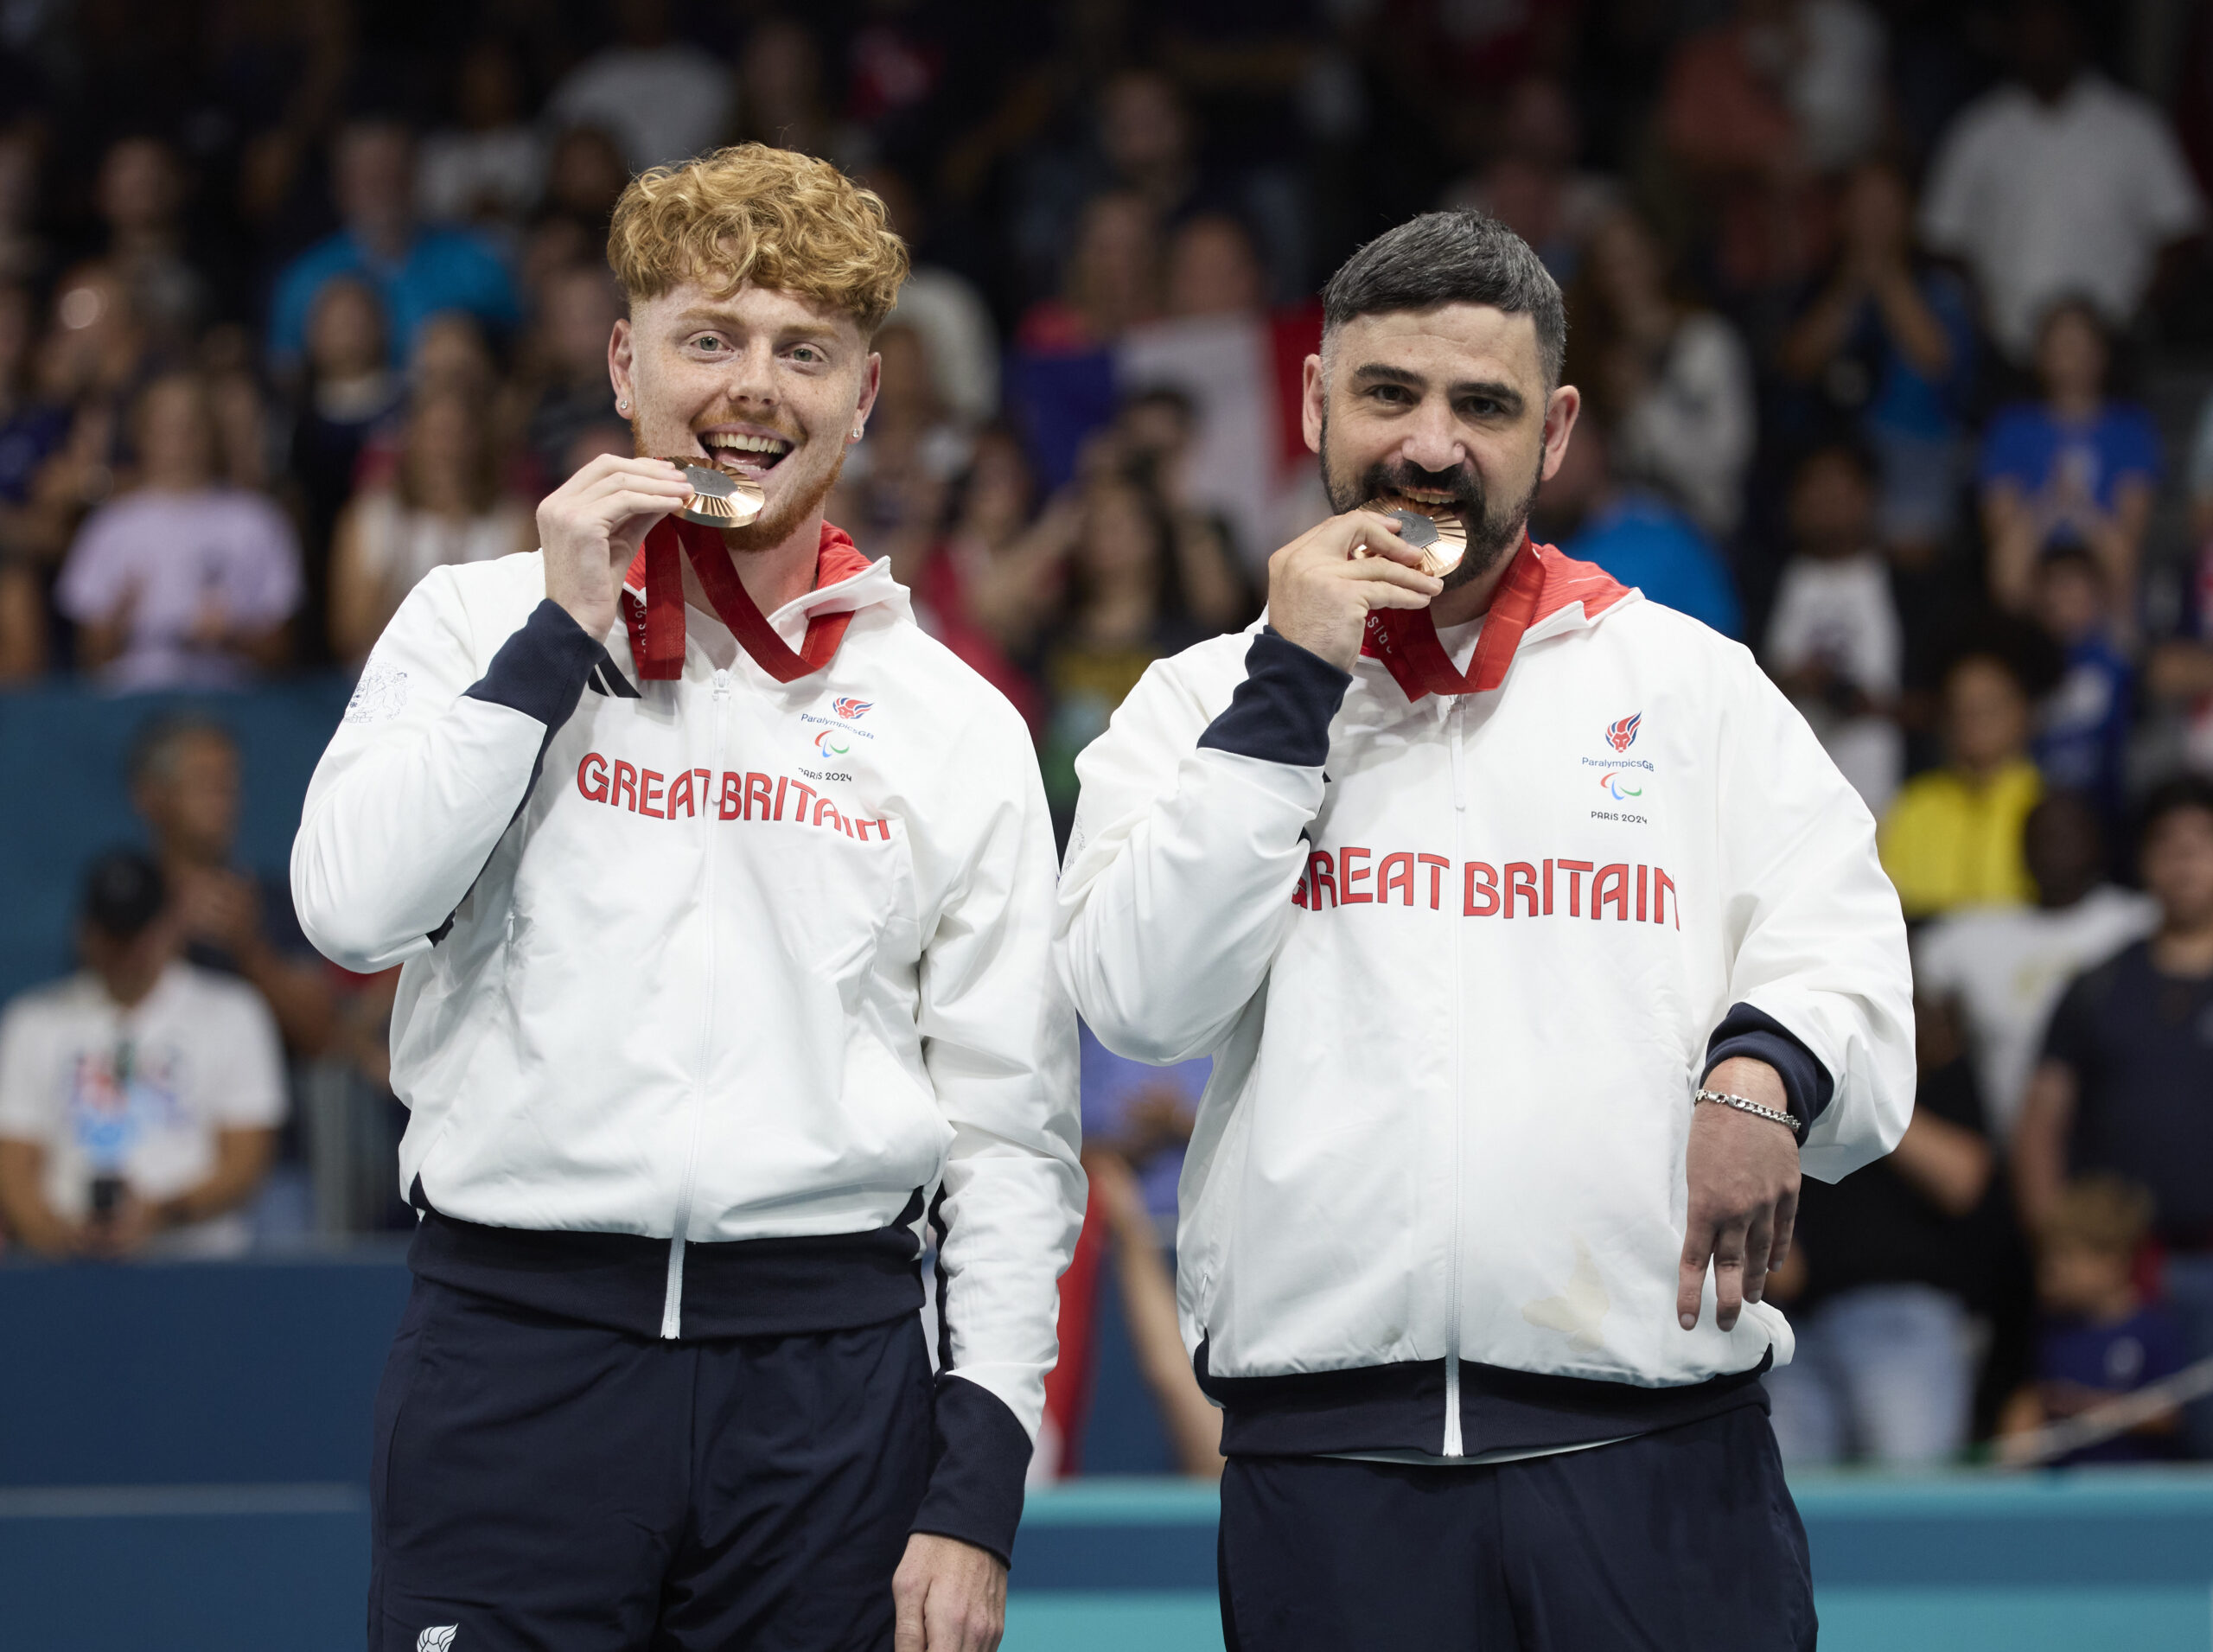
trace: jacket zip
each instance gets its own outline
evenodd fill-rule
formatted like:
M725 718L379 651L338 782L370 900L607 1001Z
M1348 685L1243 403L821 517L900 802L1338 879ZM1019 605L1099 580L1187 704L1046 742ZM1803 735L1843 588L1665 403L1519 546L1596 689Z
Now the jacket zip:
M1464 1114L1465 1101L1463 1085L1464 941L1457 938L1453 951L1453 1046L1451 1106L1452 1122L1452 1217L1448 1264L1449 1324L1445 1363L1446 1390L1442 1455L1451 1458L1464 1455L1460 1407L1461 1272ZM1464 864L1466 800L1462 747L1464 697L1455 695L1446 714L1449 724L1454 811L1453 817L1454 865Z
M703 985L703 1019L700 1057L695 1081L691 1135L671 1239L660 1336L666 1341L680 1337L683 1271L688 1224L695 1190L699 1139L706 1101L703 1092L711 1069L717 957L715 871L718 833L706 831L705 883L703 913L706 928L707 967ZM723 743L723 726L730 684L729 670L717 668L713 679L713 718L710 752L718 766Z

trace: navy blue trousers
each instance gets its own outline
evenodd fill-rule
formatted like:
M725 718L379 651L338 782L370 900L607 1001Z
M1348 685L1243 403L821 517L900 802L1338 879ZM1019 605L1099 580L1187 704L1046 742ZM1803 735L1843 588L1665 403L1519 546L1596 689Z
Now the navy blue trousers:
M1816 1629L1805 1533L1787 1489L1765 1408L1744 1406L1706 1420L1586 1451L1486 1467L1402 1466L1320 1457L1232 1457L1221 1494L1220 1583L1228 1652L1796 1652L1814 1647Z
M577 1322L417 1279L378 1394L372 1483L373 1558L367 1642L370 1651L590 1652L879 1652L893 1644L891 1580L926 1485L932 1427L932 1375L917 1317L837 1333L666 1343Z

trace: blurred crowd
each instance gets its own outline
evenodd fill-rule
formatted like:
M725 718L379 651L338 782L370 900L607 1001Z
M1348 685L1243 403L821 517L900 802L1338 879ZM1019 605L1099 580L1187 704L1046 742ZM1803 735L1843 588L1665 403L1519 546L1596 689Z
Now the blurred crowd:
M1327 511L1298 423L1299 365L1319 341L1318 284L1360 240L1422 209L1479 208L1526 236L1569 295L1569 367L1586 410L1534 531L1753 647L1865 800L1915 934L1923 1011L1922 1115L1893 1161L1808 1199L1802 1253L1776 1288L1797 1311L1800 1361L1774 1385L1785 1445L1800 1459L1936 1460L2213 1355L2213 798L2186 776L2213 769L2213 273L2203 234L2213 150L2213 10L2209 0L695 0L362 5L345 0L34 1L0 8L0 685L74 673L114 692L239 690L288 673L351 672L427 570L533 547L534 502L593 455L630 449L608 385L607 215L635 171L750 138L825 155L880 193L915 261L880 339L883 392L828 511L913 591L918 618L1024 711L1064 831L1081 752L1151 660L1258 615L1270 552ZM0 1038L0 1218L34 1249L233 1244L271 1159L299 1156L303 1065L380 1094L388 982L340 977L307 953L282 887L233 864L238 754L218 720L163 718L141 741L131 781L155 852L102 858L83 897L84 977L18 1004ZM1079 1270L1173 1218L1175 1164L1205 1072L1126 1064L1086 1037L1084 1094L1099 1201ZM218 1094L166 1088L148 1056L153 1021L226 1052ZM185 1135L131 1175L86 1119L137 1105ZM317 1174L349 1227L405 1220L389 1196ZM2137 1454L2213 1447L2172 1416L2121 1441ZM1146 1368L1196 1462L1177 1356ZM1151 1273L1131 1319L1173 1330Z

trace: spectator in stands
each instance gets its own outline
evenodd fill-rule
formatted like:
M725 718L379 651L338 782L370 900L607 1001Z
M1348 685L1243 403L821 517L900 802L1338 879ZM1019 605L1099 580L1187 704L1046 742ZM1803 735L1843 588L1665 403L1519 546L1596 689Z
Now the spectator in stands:
M622 0L613 8L619 39L580 64L554 88L547 101L546 116L557 127L585 124L601 127L618 138L628 171L635 173L654 166L680 164L723 141L732 114L732 86L729 71L705 52L673 37L666 0Z
M386 309L395 360L405 360L425 320L450 309L468 312L488 326L505 328L519 318L518 297L505 268L491 248L469 231L419 225L415 214L416 154L411 132L397 122L378 119L355 122L341 131L335 144L333 192L344 225L337 233L304 252L279 275L271 303L267 345L272 365L287 374L297 370L316 297L328 280L350 274L375 287Z
M1967 1301L1976 1289L1977 1247L1967 1221L1991 1185L1994 1163L1974 1075L1953 1019L1942 1005L1916 1003L1918 1088L1912 1121L1894 1152L1836 1183L1805 1180L1783 1280L1770 1294L1788 1304L1797 1347L1791 1362L1766 1375L1776 1438L1786 1462L1795 1466L1864 1459L1891 1467L1933 1467L1956 1457L1967 1444L1975 1387Z
M2199 194L2161 112L2138 94L2116 86L2087 65L2080 17L2070 0L2020 0L2011 23L2013 79L1972 103L1955 118L1932 161L1922 208L1922 237L1931 251L1962 260L1980 287L1987 325L2004 350L2018 363L2030 360L2041 317L2063 297L2086 294L2109 327L2126 328L2152 288L2162 261L2176 263L2182 243L2199 232L2203 210Z
M1678 48L1668 67L1660 123L1668 147L1709 196L1719 219L1718 266L1729 286L1745 292L1804 278L1823 256L1827 201L1820 181L1859 160L1879 134L1883 112L1884 29L1877 16L1859 0L1739 0L1733 19L1693 36Z
M1017 327L1009 380L1035 466L1046 487L1057 489L1074 475L1084 438L1111 422L1119 401L1113 349L1131 326L1158 316L1162 303L1162 265L1158 226L1143 196L1126 191L1100 195L1087 206L1065 263L1061 295L1030 306Z
M2184 1324L2191 1358L2213 1356L2213 1064L2207 1056L2213 1045L2213 781L2190 775L2169 781L2146 799L2140 839L2142 882L2160 909L2159 929L2076 979L2056 1007L2014 1139L2014 1177L2025 1227L2039 1232L2058 1205L2069 1177L2095 1170L2111 1171L2149 1190L2153 1200L2152 1230L2166 1251L2165 1293ZM2193 1406L2188 1426L2197 1455L2213 1455L2213 1412Z
M1051 701L1050 722L1041 751L1046 791L1063 836L1076 800L1075 757L1099 733L1149 665L1220 629L1194 618L1173 517L1163 498L1142 475L1102 465L1081 487L1080 512L1070 519L1067 583L1060 617L1043 651L1041 676Z
M2029 698L2013 666L1993 653L1974 652L1957 659L1944 677L1942 721L1947 763L1907 782L1883 818L1878 839L1883 864L1897 887L1908 920L1932 917L1968 904L2025 903L2035 896L2022 852L2022 825L2042 795L2042 780L2028 755Z
M392 485L365 488L338 520L332 551L330 635L338 659L357 667L410 590L434 567L488 559L537 548L536 527L530 511L501 493L496 454L482 401L449 389L417 399L408 417Z
M139 396L132 430L141 463L136 488L90 516L69 552L55 592L61 612L78 626L78 661L114 688L237 687L288 656L290 621L302 596L300 558L290 525L271 500L216 486L211 411L206 383L194 373L171 373L156 380Z
M239 871L234 862L241 807L242 762L237 742L224 725L203 716L157 717L140 730L132 748L127 775L133 807L149 828L186 960L198 967L239 976L267 1001L288 1049L303 1059L320 1055L329 1036L333 989L330 971L299 930L285 875L259 876Z
M1569 380L1583 388L1594 410L1615 431L1615 469L1666 489L1712 536L1725 541L1742 514L1744 480L1753 453L1756 422L1750 360L1736 330L1722 316L1680 300L1669 288L1668 264L1653 233L1638 216L1624 209L1607 218L1594 234L1582 280L1570 300Z
M173 345L189 341L207 318L212 298L207 280L187 256L183 219L184 182L178 158L167 143L158 137L141 135L123 138L108 148L95 183L95 204L107 230L106 261L131 290L135 311L156 339Z
M2107 570L2084 546L2070 545L2050 551L2038 563L2035 575L2034 615L2044 632L2063 654L2063 675L2042 705L2031 751L2048 786L2079 790L2092 798L2111 824L2120 824L2124 807L2124 770L2133 709L2134 667L2118 639Z
M2150 696L2181 711L2189 762L2200 771L2213 770L2213 397L2209 397L2200 412L2188 462L2189 528L2196 551L2184 569L2178 634L2160 642L2146 663L2145 685Z
M2001 1455L2035 1429L2081 1413L2176 1374L2188 1362L2184 1330L2165 1307L2145 1300L2136 1283L2135 1260L2149 1226L2152 1201L2141 1188L2109 1174L2092 1174L2062 1189L2038 1232L2037 1276L2041 1313L2034 1353L2034 1382L2012 1396L2000 1419ZM2056 1464L2124 1463L2166 1459L2179 1455L2180 1414L2170 1409L2123 1433L2054 1459Z
M535 307L549 276L582 262L603 260L609 219L629 176L615 140L598 126L571 126L555 137L548 158L544 200L526 235L520 268L524 290Z
M454 71L454 125L430 133L422 144L417 192L424 215L432 222L473 226L499 244L510 244L527 214L537 206L545 184L546 146L544 137L523 118L521 68L510 45L488 35L470 46Z
M1558 472L1541 487L1537 527L1572 558L1595 563L1623 584L1640 588L1646 597L1693 616L1725 635L1737 636L1741 629L1741 609L1729 569L1699 525L1654 489L1619 479L1613 470L1615 442L1597 417L1581 420Z
M1019 438L1004 425L992 425L979 432L972 445L968 469L953 487L947 526L911 584L919 622L1014 703L1036 735L1043 730L1046 707L1038 684L1017 662L1030 657L1039 629L1053 613L1076 503L1072 494L1056 501L1047 520L1031 520L1035 484Z
M1507 225L1535 249L1558 282L1572 284L1580 266L1585 246L1598 226L1617 205L1619 191L1610 178L1578 169L1582 136L1569 89L1548 75L1531 75L1516 83L1506 98L1497 155L1481 170L1448 187L1439 205L1446 209L1477 209Z
M1783 568L1770 619L1764 653L1768 672L1801 709L1830 756L1878 818L1896 794L1903 775L1904 738L1894 715L1902 682L1904 641L1887 563L1875 539L1875 479L1867 453L1854 443L1832 441L1802 459L1792 479L1787 510L1795 552Z
M2148 411L2137 403L2109 399L2105 389L2111 354L2097 312L2086 301L2066 300L2054 305L2038 331L2035 362L2044 399L1999 411L1986 433L1979 469L1992 596L2002 608L2021 612L2034 601L2037 558L2054 545L2082 545L2095 558L2133 629L2128 599L2138 588L2140 554L2162 466L2158 430Z
M18 119L0 133L0 281L36 284L49 272L52 247L41 231L41 169L45 145L44 122L35 118Z
M2098 809L2081 794L2055 790L2032 809L2024 827L2024 857L2037 893L2034 905L1975 906L1929 922L1915 939L1915 976L1921 992L1956 1012L1975 1063L1992 1137L2001 1144L2011 1139L2040 1049L2052 1006L2074 977L2150 934L2158 922L2158 905L2149 897L2108 882L2106 850Z
M525 382L530 386L525 437L532 456L549 489L566 475L564 456L579 435L613 416L614 399L609 374L608 353L614 326L623 312L620 296L604 264L577 263L548 277L543 287L537 324L533 333Z
M983 295L967 277L921 257L930 229L922 200L902 173L880 167L866 173L864 182L884 201L892 228L906 240L915 258L890 320L914 328L926 344L938 395L945 408L970 428L979 428L998 415L1000 397L998 344L995 326Z
M49 509L42 510L32 496L41 470L69 436L71 411L40 396L31 369L36 311L31 294L21 286L0 285L0 684L27 681L44 672L51 651L50 595L60 546Z
M354 277L337 277L324 284L311 309L306 339L306 374L293 415L286 466L302 529L305 595L303 608L303 654L316 660L330 658L327 628L332 540L340 513L351 496L363 452L396 422L405 404L405 382L391 366L382 305L369 284Z
M1778 359L1786 374L1807 388L1828 415L1853 420L1878 461L1880 482L1875 531L1893 552L1922 562L1945 544L1954 526L1965 457L1967 402L1974 381L1976 338L1971 295L1955 273L1916 259L1912 245L1912 201L1906 180L1887 163L1859 167L1845 188L1840 216L1840 246L1829 274L1783 341Z
M142 854L120 850L100 856L89 870L78 931L81 973L16 999L0 1020L0 1216L29 1249L52 1256L222 1256L246 1249L252 1232L242 1211L265 1180L286 1107L281 1049L268 1011L251 988L180 960L158 869Z
M821 50L813 31L794 19L773 16L756 26L748 38L738 65L739 137L822 156L848 168L870 156L868 135L834 118L825 86Z

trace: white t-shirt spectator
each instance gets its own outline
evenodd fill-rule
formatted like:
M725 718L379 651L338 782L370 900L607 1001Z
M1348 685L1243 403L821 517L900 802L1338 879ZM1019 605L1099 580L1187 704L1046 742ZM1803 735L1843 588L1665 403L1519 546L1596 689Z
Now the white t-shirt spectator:
M225 1128L274 1128L287 1112L281 1045L272 1015L257 993L242 982L180 962L170 965L149 996L128 1011L118 1006L97 976L86 973L20 996L0 1018L0 1138L36 1143L43 1151L44 1198L55 1212L75 1221L85 1218L95 1176L120 1175L143 1197L156 1201L176 1196L205 1180L216 1169L219 1134ZM235 1254L247 1245L250 1229L243 1212L233 1212L157 1235L149 1249L164 1255Z
M975 284L954 271L930 265L914 267L901 290L890 321L909 325L922 337L931 365L931 376L939 398L957 418L973 428L998 415L1000 373L997 337L989 310Z
M1904 637L1883 559L1872 551L1834 560L1795 556L1783 571L1764 650L1770 670L1783 677L1821 664L1874 700L1887 704L1899 691ZM1799 705L1831 757L1878 818L1900 785L1904 757L1903 737L1896 723L1885 714L1845 716L1823 705Z
M2151 280L2160 248L2192 233L2201 222L2202 201L2176 141L2155 105L2093 73L2085 73L2053 105L2047 105L2020 85L2002 86L1968 105L1955 119L1937 150L1923 201L1920 227L1929 248L1967 261L1982 288L1993 333L2017 361L2028 359L2042 312L2061 297L2087 295L2116 326L2131 319Z
M130 591L137 592L124 649L103 673L109 686L127 690L236 686L250 679L251 667L234 654L195 646L188 637L205 605L218 603L233 627L265 630L291 616L302 596L299 552L290 524L271 500L255 493L212 488L195 494L141 490L101 507L87 520L68 554L56 588L56 601L65 616L80 624L106 622Z
M1929 923L1914 946L1916 987L1925 992L1958 998L1993 1140L2003 1144L2010 1136L2042 1043L2047 1020L2062 992L2076 975L2152 932L2158 922L2158 907L2147 896L2102 885L2070 907L2056 909L2024 906L1972 909Z
M614 137L633 173L657 165L679 165L721 142L731 118L734 98L730 69L705 52L686 45L672 44L652 48L615 47L601 52L577 67L553 89L545 108L549 124L556 131L580 125L596 126Z
M1715 313L1697 310L1683 318L1668 344L1655 380L1622 418L1615 439L1615 460L1627 475L1661 486L1716 539L1725 540L1734 531L1742 515L1744 478L1752 457L1757 432L1755 393L1750 357L1734 327Z

